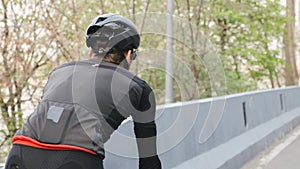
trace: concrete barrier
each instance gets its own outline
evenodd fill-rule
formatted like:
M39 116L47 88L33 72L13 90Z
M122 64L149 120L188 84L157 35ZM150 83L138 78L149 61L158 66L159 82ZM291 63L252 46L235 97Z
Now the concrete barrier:
M260 151L269 145L276 139L280 138L294 127L299 124L300 118L300 87L289 87L287 88L251 92L215 98L179 103L158 106L157 110L158 150L164 168L189 169L215 169L219 168L226 169L235 169L239 168L247 161L254 156ZM132 121L129 120L121 125L118 130L105 145L107 150L104 162L105 167L110 168L134 169L138 167L137 150L134 137Z

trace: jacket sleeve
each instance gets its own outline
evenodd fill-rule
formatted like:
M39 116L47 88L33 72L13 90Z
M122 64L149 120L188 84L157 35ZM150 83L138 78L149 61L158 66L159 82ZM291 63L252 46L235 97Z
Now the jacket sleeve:
M140 98L139 103L137 107L138 111L133 114L134 126L134 130L136 137L137 144L139 156L139 169L161 169L161 163L159 158L157 154L156 139L157 133L156 129L155 116L156 108L155 97L153 92L151 88L146 84L143 87L142 94Z

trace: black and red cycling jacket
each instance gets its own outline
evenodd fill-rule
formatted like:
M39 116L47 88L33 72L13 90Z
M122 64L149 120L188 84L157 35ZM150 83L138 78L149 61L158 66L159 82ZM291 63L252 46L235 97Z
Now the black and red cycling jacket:
M103 62L99 64L99 61L95 59L84 61L72 62L62 65L52 71L44 88L43 95L36 110L30 115L27 121L14 137L14 144L19 144L38 148L54 150L77 150L100 156L104 158L105 155L103 145L109 139L111 135L127 117L132 116L134 123L134 130L136 137L140 159L139 163L141 168L150 168L154 166L160 166L160 161L157 155L156 144L156 134L155 113L156 109L155 98L152 90L147 83L120 66L110 63Z

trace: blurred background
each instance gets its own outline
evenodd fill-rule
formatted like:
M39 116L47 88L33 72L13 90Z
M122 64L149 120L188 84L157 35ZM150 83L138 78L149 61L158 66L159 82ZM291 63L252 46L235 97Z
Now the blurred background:
M172 9L166 0L121 0L117 1L101 0L96 1L80 0L1 0L0 9L0 98L0 163L4 162L11 144L11 139L37 104L42 94L42 90L52 69L61 64L69 61L87 59L88 49L85 45L85 37L86 29L93 18L99 14L110 13L115 13L123 15L131 19L136 25L141 34L141 45L138 52L139 56L132 66L130 70L149 83L154 90L156 95L157 104L164 104L168 102L178 102L219 96L250 91L298 85L299 79L299 57L300 1L293 0L174 0ZM173 14L172 55L175 59L172 63L173 71L172 99L166 101L166 76L168 72L163 66L168 63L165 58L168 53L167 46L167 24L168 14ZM205 62L206 58L217 59L218 66L221 70L223 79L217 87L213 87L209 64Z

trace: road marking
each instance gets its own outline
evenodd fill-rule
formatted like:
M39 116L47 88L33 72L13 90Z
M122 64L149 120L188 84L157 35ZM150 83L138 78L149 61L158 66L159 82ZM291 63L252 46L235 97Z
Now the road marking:
M256 169L262 169L268 165L273 159L277 157L280 153L281 152L292 143L300 136L300 127L299 129L293 132L290 137L289 137L283 142L278 145L273 149L270 152L260 159L259 164Z

